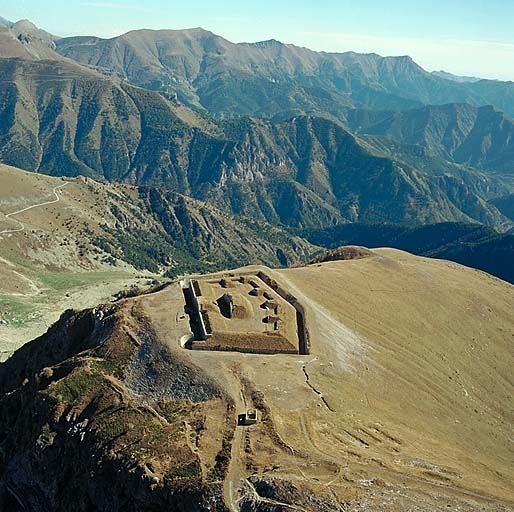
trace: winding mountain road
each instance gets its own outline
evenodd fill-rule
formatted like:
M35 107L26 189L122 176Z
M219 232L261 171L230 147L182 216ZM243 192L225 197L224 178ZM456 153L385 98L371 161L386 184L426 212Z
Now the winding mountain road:
M55 196L55 200L48 201L27 207L22 209L5 215L5 218L8 219L15 216L35 208L41 207L59 202L62 198L58 195L57 191L68 185L68 182L65 183L53 188L52 192ZM25 224L15 219L11 219L20 224L20 228L0 231L0 235L5 234L10 234L25 231Z

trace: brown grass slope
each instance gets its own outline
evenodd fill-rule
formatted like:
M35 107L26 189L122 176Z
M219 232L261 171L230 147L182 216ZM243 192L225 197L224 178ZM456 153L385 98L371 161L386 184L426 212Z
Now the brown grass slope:
M239 482L249 510L259 510L269 499L315 510L331 510L370 511L511 511L514 506L514 449L512 438L514 382L511 375L514 362L514 287L487 274L445 261L425 259L392 249L376 249L366 258L318 263L305 267L266 272L298 298L306 310L311 342L311 354L297 359L279 355L272 358L203 354L194 360L222 380L225 373L211 368L237 366L242 380L261 393L262 399L252 402L270 413L275 435L264 426L242 438L241 463L232 484ZM249 488L245 478L252 482L260 499ZM320 498L317 503L306 498L306 494Z
M514 418L514 383L512 372L514 365L514 286L487 275L450 262L420 258L393 249L377 249L371 258L325 263L278 272L283 284L288 283L310 310L309 322L313 340L311 356L318 359L308 367L312 383L319 389L335 412L312 407L303 412L300 407L279 413L281 424L300 442L304 438L299 419L312 413L310 431L319 449L351 466L368 465L356 480L379 478L410 488L409 494L418 492L450 496L462 491L462 499L483 496L496 497L508 511L514 506L514 446L512 442L512 426ZM418 500L419 510L440 510L426 495ZM489 510L503 510L501 504L485 506ZM371 502L381 493L375 488ZM293 418L298 418L298 426L292 428ZM405 510L399 504L389 510Z
M195 510L192 500L222 507L221 498L235 510L280 510L298 507L303 510L366 512L512 511L514 505L512 424L514 420L512 368L514 363L514 287L482 273L445 261L424 259L391 249L376 249L366 258L318 263L305 267L280 270L262 269L304 304L311 341L309 356L270 356L184 351L178 341L190 329L183 315L183 298L179 283L157 292L81 314L69 313L44 337L22 348L0 371L2 427L5 431L4 471L0 476L4 500L23 489L26 495L41 500L37 489L61 489L60 472L46 470L44 478L38 468L48 468L57 455L79 456L83 464L70 467L69 482L79 482L82 468L89 468L92 453L102 461L101 467L119 471L114 481L101 471L88 478L89 497L98 509L118 510L121 506L134 507L120 497L121 488L144 511L157 504ZM254 405L259 411L259 423L250 429L236 429L231 451L222 441L231 421L216 397L240 410ZM69 492L46 494L56 510L86 510L92 503L82 499L86 490L77 486L72 503ZM34 410L39 410L41 421L25 429ZM173 401L187 400L164 408L158 402L164 396ZM143 475L136 494L131 482L134 475ZM196 465L183 467L188 448ZM37 438L37 455L28 454ZM177 432L163 441L162 433ZM83 434L83 444L74 441Z

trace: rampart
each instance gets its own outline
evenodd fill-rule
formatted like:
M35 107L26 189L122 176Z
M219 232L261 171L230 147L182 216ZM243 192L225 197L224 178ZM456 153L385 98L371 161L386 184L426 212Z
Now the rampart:
M298 332L299 346L298 354L307 355L310 353L310 337L305 318L305 309L295 296L285 290L273 279L260 270L257 274L257 276L272 289L285 300L289 302L296 310L296 315Z
M270 355L279 354L298 354L297 348L282 337L277 335L254 334L250 336L234 336L227 333L219 333L218 337L215 335L206 341L199 341L193 340L190 345L192 350L225 351L258 354L266 354Z
M197 294L200 290L198 283L192 280L189 280L184 282L182 287L184 295L187 311L185 311L189 314L191 327L196 340L207 340L212 334L210 327L205 321L205 316L201 309Z

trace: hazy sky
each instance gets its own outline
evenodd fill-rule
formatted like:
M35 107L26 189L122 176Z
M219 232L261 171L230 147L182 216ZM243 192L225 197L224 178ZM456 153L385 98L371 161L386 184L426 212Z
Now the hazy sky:
M246 41L250 42L272 38L317 50L375 52L384 55L410 55L427 70L444 69L453 73L514 81L514 0L344 0L299 0L291 1L269 0L250 1L238 0L147 0L143 1L131 0L0 0L0 16L12 20L28 18L42 28L61 36L82 34L110 37L138 28L188 28L201 26L236 42Z

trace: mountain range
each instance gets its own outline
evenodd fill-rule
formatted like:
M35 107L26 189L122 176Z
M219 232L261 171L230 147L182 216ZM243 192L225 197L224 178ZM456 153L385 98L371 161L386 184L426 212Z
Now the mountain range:
M26 21L2 23L0 71L4 79L0 84L0 161L20 168L56 176L87 176L95 179L166 190L194 198L230 215L243 216L287 230L324 229L347 223L392 223L410 226L448 222L483 224L501 232L513 229L512 199L514 192L514 123L507 112L513 112L514 83L480 80L459 80L424 71L408 57L382 57L375 55L320 53L275 41L235 44L202 29L163 31L138 30L110 39L91 37L57 38Z
M429 104L464 102L477 106L492 104L514 116L514 84L487 80L459 82L426 72L409 57L382 57L376 54L338 53L317 52L272 40L255 43L235 44L208 31L199 29L168 31L137 30L108 40L92 37L61 38L57 43L57 52L102 72L125 79L137 86L174 93L184 103L202 108L217 116L251 115L260 116L289 116L303 113L339 116L342 109L348 107L403 109Z
M55 36L27 21L0 20L0 511L23 512L286 511L415 512L508 512L513 510L514 338L514 84L426 71L408 57L318 52L274 41L235 44L206 30L137 30L112 39ZM205 345L195 337L197 321L211 337ZM285 354L276 343L283 338L289 348Z
M41 60L1 59L0 72L8 79L0 84L0 113L4 120L0 129L1 159L9 165L53 175L84 175L99 179L163 187L204 200L237 214L250 214L271 223L297 227L334 224L341 222L409 222L474 221L499 226L508 221L488 199L509 194L513 189L496 177L448 164L424 169L409 159L409 151L394 155L349 132L330 119L302 116L283 121L250 118L220 122L209 119L154 92L101 77L97 73L68 62Z

